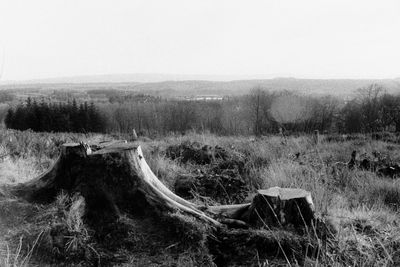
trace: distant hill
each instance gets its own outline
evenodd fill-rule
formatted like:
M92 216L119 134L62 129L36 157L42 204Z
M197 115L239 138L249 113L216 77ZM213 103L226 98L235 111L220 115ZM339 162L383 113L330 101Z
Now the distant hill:
M266 75L242 75L238 76L230 75L196 75L174 74L150 73L136 73L132 74L115 74L93 75L72 76L68 77L61 77L41 79L30 80L14 81L6 81L0 82L0 84L38 84L36 83L44 84L67 83L132 83L130 82L139 83L159 82L170 81L181 81L194 80L217 81L221 81L242 80L266 78Z
M179 75L174 76L159 74L123 74L119 75L81 76L79 77L61 78L13 83L0 84L1 89L49 90L67 89L78 90L109 89L123 90L166 97L192 96L195 95L241 95L249 93L252 88L259 87L274 91L288 90L306 94L313 94L324 95L328 94L343 97L352 95L356 89L364 87L374 83L380 84L386 88L389 93L400 93L400 78L392 79L308 79L286 78L262 79L228 80L226 81L181 79L193 77L191 76ZM177 80L170 80L173 76ZM211 76L215 79L220 76ZM204 77L199 75L194 77Z

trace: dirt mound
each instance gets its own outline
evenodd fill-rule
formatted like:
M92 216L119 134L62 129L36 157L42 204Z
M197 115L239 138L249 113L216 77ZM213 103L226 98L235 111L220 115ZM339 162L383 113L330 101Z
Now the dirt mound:
M197 142L184 142L180 144L168 147L166 151L166 156L174 160L179 159L183 163L189 162L200 165L209 164L217 159L224 160L228 159L228 152L220 146L214 146L214 147L207 145L203 145Z
M211 203L230 204L242 203L248 194L249 188L243 177L245 172L245 165L244 156L219 146L212 146L201 144L197 142L185 142L180 144L167 147L166 154L169 158L178 160L183 163L189 163L201 166L192 174L184 175L179 176L176 180L175 189L176 194L187 199L191 199L195 197L206 197Z
M193 173L177 177L175 185L175 193L180 196L189 199L196 197L206 197L211 203L230 204L242 203L248 194L249 188L244 178L245 168L245 164L244 157L234 152L218 146L213 147L195 142L186 142L179 145L169 147L166 152L167 156L173 159L178 159L183 163L189 163L200 165Z
M231 204L242 203L247 196L249 191L249 189L244 180L238 175L233 173L229 174L215 174L205 175L205 174L194 176L179 176L175 185L175 193L180 196L189 199L194 197L197 195L208 197L214 201L221 204Z

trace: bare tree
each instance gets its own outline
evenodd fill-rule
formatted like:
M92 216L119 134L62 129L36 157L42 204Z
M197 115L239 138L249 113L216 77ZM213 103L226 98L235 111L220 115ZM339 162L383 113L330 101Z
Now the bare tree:
M387 128L391 128L391 126L394 126L396 132L400 132L400 95L393 96L393 95L388 94L384 94L381 98L381 106L382 118L382 122L386 127Z
M260 87L256 87L251 90L249 97L249 102L250 116L253 123L253 133L256 135L260 135L264 132L269 128L271 122L270 109L273 101L274 95L266 90Z
M385 91L383 87L377 84L372 84L369 86L364 88L358 89L358 93L360 97L361 106L361 110L363 118L364 126L365 130L369 132L381 130L379 129L382 124L382 115L380 107L380 98Z

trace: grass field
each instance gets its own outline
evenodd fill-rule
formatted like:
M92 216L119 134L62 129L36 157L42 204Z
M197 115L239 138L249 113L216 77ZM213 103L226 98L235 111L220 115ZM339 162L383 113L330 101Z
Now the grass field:
M361 157L371 157L375 151L392 162L400 162L400 144L395 140L372 140L369 136L357 135L347 138L322 136L319 143L315 144L311 136L286 137L266 136L258 138L250 137L223 137L207 134L191 134L183 136L170 136L157 140L143 138L139 140L151 169L172 190L177 177L200 172L207 174L213 163L202 165L174 160L165 155L169 146L190 142L222 147L231 154L242 156L245 163L243 178L248 186L249 194L258 189L275 186L301 188L311 192L318 216L331 223L337 231L334 244L317 258L306 258L301 264L288 259L280 261L272 257L268 259L253 259L254 266L284 265L321 266L400 266L400 227L399 223L400 197L400 180L377 176L374 172L344 167L341 163L349 161L352 151L356 150ZM0 266L19 266L68 263L72 261L76 265L92 265L102 258L102 265L139 266L197 266L212 265L212 256L200 246L194 246L176 237L167 234L158 236L163 230L159 223L148 219L137 221L132 218L123 218L124 224L132 226L129 231L132 235L129 245L111 252L98 245L91 229L83 223L84 200L77 196L60 195L55 202L49 205L38 205L22 202L0 192ZM51 166L58 154L60 145L71 141L85 141L89 142L128 138L124 136L37 133L2 130L0 134L0 184L13 184L26 181L35 177ZM56 227L61 225L68 230L68 247L58 248L53 241L51 247L47 240ZM218 204L214 199L195 193L191 201Z

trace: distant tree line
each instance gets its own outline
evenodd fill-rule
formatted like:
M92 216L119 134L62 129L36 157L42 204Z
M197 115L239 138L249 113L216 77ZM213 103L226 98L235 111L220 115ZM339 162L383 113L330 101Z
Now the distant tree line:
M323 131L331 128L340 110L339 107L340 101L332 97L316 97L300 96L290 92L273 93L259 88L253 90L251 94L243 96L225 98L221 101L167 100L155 102L130 102L100 105L100 108L107 119L107 127L110 132L129 132L134 128L139 132L146 135L164 135L172 132L183 133L187 131L210 132L222 135L247 135L251 134L260 135L271 133L278 133L281 128L288 132L310 132L316 129Z
M133 128L147 135L158 134L162 135L172 132L182 133L186 131L207 131L223 135L247 135L251 134L260 135L279 132L294 133L310 133L315 130L339 133L365 133L381 131L393 131L400 132L400 95L387 94L383 87L373 84L367 87L357 90L352 99L346 99L330 96L318 96L302 95L289 91L273 92L260 88L254 88L249 95L225 98L221 101L195 101L161 100L146 102L127 102L108 104L101 107L108 122L107 127L108 131L129 132Z
M273 132L278 128L291 132L311 132L315 130L342 133L367 133L385 131L400 132L400 95L395 95L387 93L384 87L377 84L372 85L357 90L353 98L349 100L344 100L330 96L307 96L295 94L292 92L270 93L259 88L254 89L249 96L249 107L252 111L250 116L253 123L253 133L257 135Z
M158 103L162 101L162 98L158 96L159 97L143 94L116 94L108 96L108 99L110 103L118 103L120 104L128 102L143 103Z
M122 90L114 89L93 89L87 91L88 96L93 99L106 99L110 103L119 103L119 104L131 102L138 103L148 103L150 102L154 103L161 102L163 99L159 96L155 96L141 93L133 91L127 92Z
M142 95L120 95L116 92L112 93L108 90L104 91L112 101L92 103L85 102L78 104L75 100L67 102L57 103L37 102L29 98L26 102L8 111L5 120L6 127L23 130L30 129L37 131L111 132L130 133L134 128L140 134L149 136L164 135L171 133L184 133L188 131L210 132L222 135L261 135L283 131L287 133L309 133L315 130L342 133L364 133L382 131L393 131L400 132L400 95L394 95L386 93L384 87L374 84L365 88L359 89L352 99L347 100L331 96L318 96L302 95L287 91L274 92L260 88L254 88L248 95L233 97L226 97L222 100L206 101L164 99L157 97Z
M34 131L61 132L104 132L106 129L106 124L104 118L93 103L88 104L87 102L77 104L76 100L65 103L48 103L43 101L38 103L30 98L28 98L25 103L20 104L14 108L10 108L7 113L4 121L7 128L22 130L30 129Z

